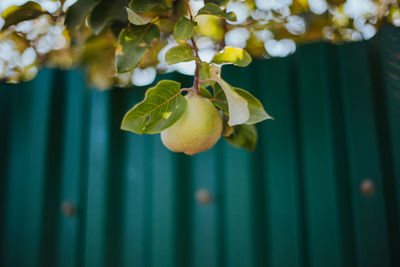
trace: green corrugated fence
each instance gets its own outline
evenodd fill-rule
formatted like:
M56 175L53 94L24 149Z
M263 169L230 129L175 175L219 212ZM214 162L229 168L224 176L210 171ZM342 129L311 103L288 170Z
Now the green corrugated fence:
M222 140L211 151L191 157L172 153L162 146L159 136L141 136L121 131L119 127L123 114L135 103L143 98L144 88L118 89L103 92L87 89L82 71L42 70L34 81L15 85L0 84L0 266L14 267L84 267L126 266L143 267L323 267L373 267L400 266L400 31L386 28L373 41L336 46L322 43L301 46L295 54L287 58L256 61L248 68L227 68L225 78L236 86L247 89L262 100L267 111L276 119L259 123L259 143L254 153L232 148ZM190 85L192 78L175 74L158 77L179 79L184 86Z

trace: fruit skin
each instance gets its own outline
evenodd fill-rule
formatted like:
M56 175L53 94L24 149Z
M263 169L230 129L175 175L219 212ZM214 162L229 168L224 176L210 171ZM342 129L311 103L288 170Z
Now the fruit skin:
M190 92L185 97L188 102L187 110L183 116L172 126L161 132L161 139L164 145L169 149L175 152L182 152L189 155L193 155L197 153L203 152L209 149L216 144L220 137L222 132L222 119L218 111L209 99L203 97L195 93Z

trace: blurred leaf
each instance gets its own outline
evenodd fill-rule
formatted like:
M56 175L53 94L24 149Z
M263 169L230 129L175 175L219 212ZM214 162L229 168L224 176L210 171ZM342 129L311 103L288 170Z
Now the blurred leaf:
M169 64L177 64L175 63L190 61L196 59L190 46L186 45L180 45L173 47L168 50L165 55L165 61Z
M217 107L224 112L225 115L229 117L229 110L228 105L225 94L221 87L218 83L217 83L213 85L214 92L214 96L212 100L213 104Z
M143 56L155 38L159 38L160 34L159 28L153 24L148 24L146 25L131 25L123 30L121 32L118 41L116 51L116 67L118 73L125 72L129 71L135 68L140 62Z
M196 23L197 21L196 33L203 36L209 36L213 41L218 42L223 40L225 35L225 28L220 26L222 22L223 24L223 20L219 17L215 16L210 16L206 15L208 16L197 16L195 19Z
M237 66L244 67L248 66L251 63L252 59L250 55L243 49L241 48L228 47L223 50L223 51L216 54L212 60L212 63L219 64L233 64Z
M152 18L150 17L141 15L135 12L131 9L127 7L126 10L128 17L129 22L135 25L142 25L146 24L150 22Z
M101 0L86 0L84 1L78 1L75 3L68 9L65 21L65 25L66 24L68 29L71 30L80 26L84 18L100 1Z
M232 126L242 124L249 120L250 112L249 114L248 104L246 100L242 97L234 90L232 86L231 86L220 77L220 68L212 64L210 67L210 78L217 82L225 94L228 106L229 114L229 125Z
M212 15L216 16L232 21L237 21L236 15L232 12L226 13L225 12L221 10L219 6L213 3L209 3L199 10L197 15L204 15L202 14L208 15Z
M199 78L202 80L208 80L210 79L209 70L209 64L205 62L201 62L200 64L199 73ZM206 81L208 82L200 82L201 86L206 87L211 86L216 82L210 81Z
M233 127L233 133L230 135L224 138L228 143L234 146L239 148L243 148L250 152L255 150L256 145L258 136L256 127L253 125L239 125Z
M176 21L166 18L160 18L158 24L159 28L160 26L160 31L166 34L172 34L175 26Z
M20 6L11 6L9 7L1 13L1 17L5 20L2 30L6 29L10 26L15 25L23 21L28 20L34 19L44 14L47 14L47 12L43 10L39 4L31 1L30 1Z
M221 134L223 137L227 137L230 136L233 132L233 127L228 124L228 120L229 118L224 114L222 114L223 122L223 129Z
M255 97L247 91L239 88L233 88L237 94L247 101L248 105L249 115L249 119L243 123L248 125L257 123L267 119L274 119L267 114L261 102ZM215 89L213 101L214 105L221 109L229 117L229 113L227 101L225 94L221 87L219 85L215 85L214 88Z
M187 106L187 102L180 92L180 83L174 81L164 80L159 82L156 86L147 90L143 101L137 104L129 111L127 113L123 119L121 129L134 132L140 134L153 134L158 133L171 126L177 121L179 120L186 110Z
M129 0L115 0L111 1L107 0L101 0L101 2L93 9L91 13L89 22L91 26L93 31L96 35L100 33L108 22L112 20L126 21L127 15L124 9L129 3Z
M124 23L120 21L114 21L116 20L109 22L109 27L115 39L116 40L117 40L121 31L126 27L127 23Z
M113 58L115 53L115 41L111 32L106 32L102 34L97 36L93 35L85 41L81 57L82 62L86 64L92 62L92 63L100 61L104 63ZM103 56L99 59L99 52ZM111 58L107 57L111 54Z
M187 5L185 2L188 0L167 0L170 1L170 6L173 6L173 15L176 17L174 18L178 18L187 14L188 14Z
M167 43L165 40L158 39L152 43L151 48L146 51L138 67L143 68L145 68L155 66L159 63L158 55L161 50Z
M227 1L225 0L206 0L204 1L206 5L208 3L213 3L219 5Z
M211 95L210 91L203 87L200 87L199 91L200 90L201 97L202 96L206 98L210 98L208 99L212 98L212 93Z
M196 23L182 16L176 23L174 28L173 35L175 40L179 43L185 42L191 38L194 34Z
M247 91L239 88L234 88L237 93L247 101L250 114L249 120L244 123L249 125L257 123L267 119L273 119L272 117L268 115L263 106L261 102L255 97Z
M165 1L163 0L132 0L129 5L132 10L138 13L143 13L150 10L151 9L157 5L161 5L165 4Z

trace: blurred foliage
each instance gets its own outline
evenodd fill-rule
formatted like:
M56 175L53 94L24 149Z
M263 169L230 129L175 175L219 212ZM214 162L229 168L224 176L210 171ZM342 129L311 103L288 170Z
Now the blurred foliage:
M139 80L146 73L154 76L154 72L168 72L176 70L186 74L193 74L195 62L166 62L164 57L167 51L178 44L185 45L193 36L197 41L201 61L210 62L215 54L227 46L243 48L253 57L277 57L286 56L294 52L297 44L322 40L333 42L359 41L373 37L380 26L387 24L400 25L400 8L398 0L236 0L189 0L194 19L193 23L189 18L185 0L87 0L69 1L35 0L16 6L3 4L8 8L0 10L0 80L15 82L30 80L35 76L39 67L46 66L65 68L80 66L87 69L89 83L96 88L105 89L114 85L129 86L133 83L139 85L145 85L147 81ZM144 33L140 40L133 41L134 49L129 45L130 54L129 59L119 57L126 41L132 46L132 40L128 40L140 27ZM123 73L117 72L120 61L123 68ZM149 24L154 25L149 33L146 28ZM153 82L150 76L147 83ZM203 6L210 3L216 4Z
M399 0L112 0L46 0L26 1L20 5L7 5L13 0L2 0L0 27L0 78L9 82L27 81L35 77L39 67L44 65L62 68L85 67L90 85L101 90L115 86L145 86L153 83L157 73L176 71L194 76L192 88L182 88L178 81L161 81L154 87L147 90L144 99L129 110L122 120L122 129L140 134L153 134L162 132L176 123L187 113L188 103L185 94L206 96L220 113L224 122L222 135L229 144L252 151L256 147L257 137L256 123L272 118L257 98L245 90L233 86L221 78L222 65L231 64L240 67L247 67L252 61L252 57L284 57L294 53L298 44L323 40L334 42L359 41L372 38L382 25L389 24L400 26ZM197 136L194 131L187 134Z

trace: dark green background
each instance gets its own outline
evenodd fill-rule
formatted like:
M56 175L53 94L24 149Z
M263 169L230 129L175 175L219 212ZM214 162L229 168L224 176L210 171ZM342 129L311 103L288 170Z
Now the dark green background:
M257 61L247 68L227 68L224 77L235 86L247 89L262 100L266 109L276 119L259 123L259 143L254 153L232 148L222 140L211 151L191 157L172 153L162 146L159 136L141 136L121 131L119 127L123 114L135 103L143 98L144 89L119 89L103 92L86 89L83 72L79 71L42 70L34 81L17 85L0 85L0 265L8 267L20 266L39 267L111 266L182 267L251 267L255 266L292 267L400 266L400 30L384 29L373 41L336 46L322 43L302 46L294 55L287 58ZM210 205L197 204L193 196L199 188L209 189L215 196ZM364 196L360 191L360 184L367 179L373 181L376 190L372 196ZM75 217L66 216L60 211L63 201L69 201L78 207ZM185 85L191 84L190 77L170 74L163 77L178 79Z

